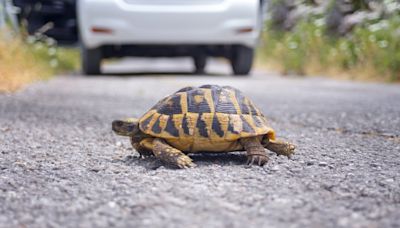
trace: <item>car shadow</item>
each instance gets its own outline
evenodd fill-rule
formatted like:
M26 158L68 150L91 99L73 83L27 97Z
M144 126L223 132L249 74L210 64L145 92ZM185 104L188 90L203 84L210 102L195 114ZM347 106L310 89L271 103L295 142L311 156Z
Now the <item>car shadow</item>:
M113 77L144 77L148 76L157 77L164 77L177 76L188 77L186 76L193 77L209 77L207 76L214 77L226 77L230 76L229 74L215 73L202 73L204 74L195 73L188 71L169 71L171 72L165 71L148 71L144 72L144 71L137 72L131 71L133 72L105 72L97 76L106 77L108 76Z
M232 75L231 74L223 73L209 73L209 72L201 74L195 73L188 71L140 71L118 72L106 72L96 75L85 75L78 71L74 71L64 75L75 77L96 78L104 78L108 77L119 78L128 78L132 77L135 78L147 77L151 76L152 77L179 77L232 77Z

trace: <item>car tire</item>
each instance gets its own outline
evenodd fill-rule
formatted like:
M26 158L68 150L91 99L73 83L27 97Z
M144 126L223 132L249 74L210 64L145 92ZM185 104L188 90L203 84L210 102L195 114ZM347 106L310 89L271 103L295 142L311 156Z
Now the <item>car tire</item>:
M98 75L101 73L100 69L102 56L101 49L99 48L89 49L81 45L81 61L82 73L86 75Z
M230 59L233 72L235 76L244 76L248 75L251 69L253 63L254 55L254 49L242 45L232 46L232 54Z
M193 60L195 68L195 74L203 74L205 73L205 69L207 62L207 56L205 55L200 54L200 55L193 56Z

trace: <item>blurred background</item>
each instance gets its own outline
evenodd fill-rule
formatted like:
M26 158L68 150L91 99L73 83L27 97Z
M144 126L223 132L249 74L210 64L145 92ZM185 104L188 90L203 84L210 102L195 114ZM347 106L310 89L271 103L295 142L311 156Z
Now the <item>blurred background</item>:
M276 71L285 75L316 75L350 79L392 82L400 80L400 2L395 0L332 0L328 1L284 0L260 0L259 4L261 28L260 38L255 49L255 67ZM12 91L27 83L38 79L47 78L62 72L80 71L82 65L78 48L81 37L77 15L77 0L0 0L0 25L1 29L0 44L0 91ZM228 55L234 55L232 49ZM173 4L186 4L181 2Z

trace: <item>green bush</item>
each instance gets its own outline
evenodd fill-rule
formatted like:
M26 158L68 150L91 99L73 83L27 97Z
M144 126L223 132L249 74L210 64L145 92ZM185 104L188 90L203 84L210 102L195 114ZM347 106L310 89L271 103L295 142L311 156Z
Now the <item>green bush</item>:
M304 74L346 74L356 78L370 78L388 81L396 81L400 80L400 15L394 15L387 19L373 21L356 26L352 32L343 37L331 37L326 35L324 21L322 17L318 17L305 19L300 22L290 31L275 31L268 23L263 38L263 45L259 52L262 60L271 62L285 73Z
M79 68L79 61L80 57L79 52L76 48L72 48L62 47L58 46L55 40L51 38L39 35L40 36L28 36L25 40L27 47L37 59L39 59L47 63L47 65L53 74L76 70L80 69Z

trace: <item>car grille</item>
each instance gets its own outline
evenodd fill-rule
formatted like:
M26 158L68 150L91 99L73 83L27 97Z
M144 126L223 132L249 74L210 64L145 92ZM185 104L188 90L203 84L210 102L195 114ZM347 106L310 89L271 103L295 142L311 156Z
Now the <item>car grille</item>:
M225 0L124 0L126 3L136 5L210 5L222 3Z

